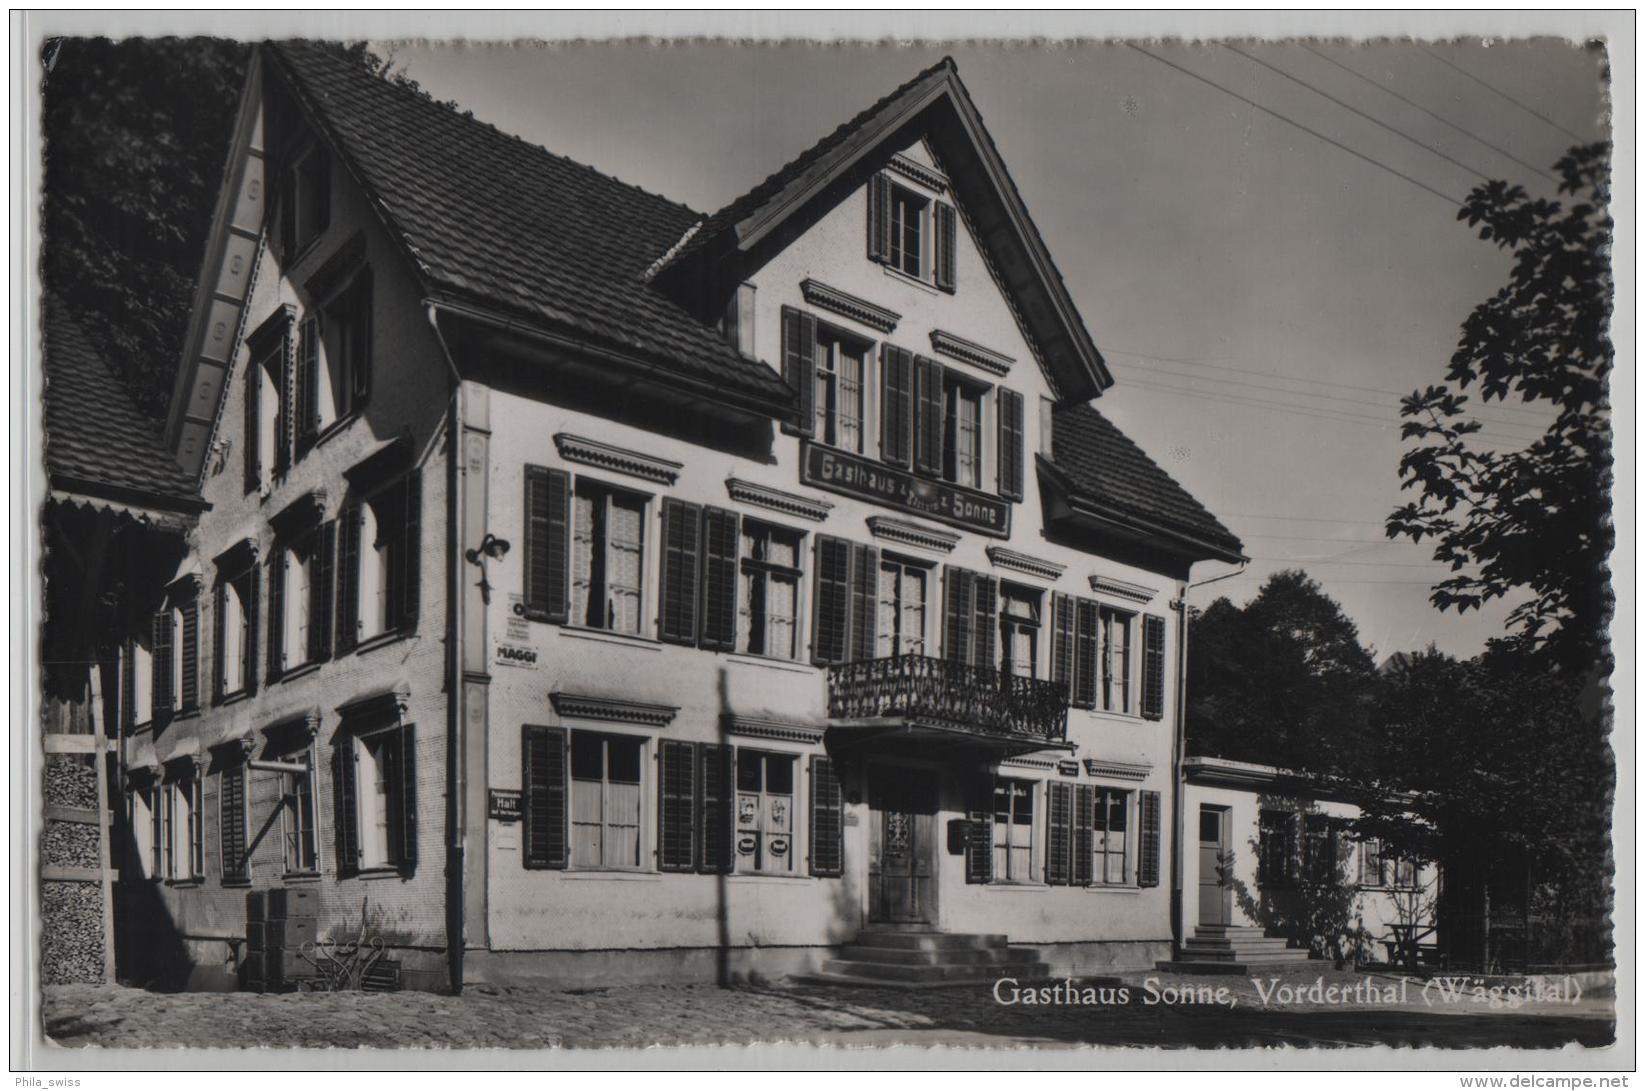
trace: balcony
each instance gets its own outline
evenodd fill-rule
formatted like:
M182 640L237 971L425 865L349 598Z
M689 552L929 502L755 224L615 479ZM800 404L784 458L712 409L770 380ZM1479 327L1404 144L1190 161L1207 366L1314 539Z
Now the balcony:
M897 723L910 728L932 729L941 734L957 734L1010 749L1033 749L1060 745L1066 740L1068 704L1065 692L1049 681L1012 675L915 653L838 665L829 669L829 717L836 722L883 725Z

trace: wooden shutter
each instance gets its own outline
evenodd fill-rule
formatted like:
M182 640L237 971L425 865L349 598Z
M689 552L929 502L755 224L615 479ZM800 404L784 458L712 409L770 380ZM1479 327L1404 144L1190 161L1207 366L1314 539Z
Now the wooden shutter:
M220 839L222 876L225 881L244 880L247 876L246 841L246 769L243 765L223 771L220 777Z
M916 356L914 361L915 387L914 431L913 440L914 469L920 473L939 477L943 470L943 438L944 424L943 385L944 369L942 364L923 356Z
M1051 649L1051 679L1065 698L1071 698L1073 690L1075 630L1075 604L1072 597L1061 593L1053 593L1051 615L1052 642Z
M662 503L662 556L658 637L665 642L690 645L696 642L698 630L698 590L703 516L701 506L665 496Z
M184 712L194 710L199 706L198 681L199 639L198 606L197 598L191 597L181 608L181 647L176 650L181 662L179 693L176 702ZM168 660L167 671L167 690L169 707L171 668ZM170 638L170 624L167 628L168 642Z
M914 369L912 353L887 343L881 346L882 397L881 402L881 455L883 460L892 465L908 468L912 465L914 422Z
M528 617L563 625L569 618L570 482L567 472L527 465L525 476L525 594Z
M1095 788L1089 784L1074 785L1074 808L1071 850L1072 854L1071 885L1081 886L1090 885L1093 879L1093 833L1095 814Z
M785 306L782 310L782 372L784 380L796 394L796 419L783 425L783 429L789 433L809 437L813 435L815 413L816 321L813 316Z
M420 584L422 555L421 530L422 495L420 470L412 470L402 483L402 502L403 532L400 562L397 566L401 577L397 586L400 617L398 628L404 633L415 633L420 611Z
M525 851L524 866L529 869L565 869L568 861L566 734L564 728L526 725L523 729L522 753Z
M878 612L878 586L879 550L866 544L853 547L850 599L851 631L848 656L851 661L874 658L877 649L876 643Z
M372 271L367 266L354 279L354 284L349 289L349 320L360 333L359 341L355 342L354 369L351 376L355 386L350 391L349 411L359 411L372 395Z
M999 666L996 655L997 640L998 582L995 577L972 573L974 605L972 629L972 665L981 669L998 670Z
M310 589L310 613L308 657L311 662L319 662L329 658L331 643L331 619L334 594L336 535L336 521L325 522L316 532Z
M1046 882L1051 885L1068 885L1070 881L1071 830L1073 814L1073 784L1052 781L1048 786L1046 872Z
M171 686L173 649L171 611L164 608L154 615L152 622L151 647L151 690L153 706L150 718L159 719L153 710L168 710L173 707L174 697Z
M696 864L696 746L691 743L664 739L659 745L658 810L658 868L664 871L692 871Z
M212 617L213 625L212 655L213 701L219 700L225 695L226 673L224 650L226 599L228 593L227 582L220 576L214 585Z
M291 468L294 450L294 424L293 417L295 406L293 400L296 369L292 351L291 325L288 320L282 329L279 344L280 358L275 435L278 447L274 454L274 464L277 475L284 477Z
M1143 717L1157 720L1163 718L1165 686L1165 649L1166 623L1162 616L1148 614L1143 617L1142 633L1143 641L1143 665L1140 710Z
M1138 868L1137 873L1139 886L1150 887L1159 885L1161 865L1161 794L1157 791L1145 790L1140 793L1140 823Z
M401 872L414 872L418 861L418 835L416 777L415 725L407 724L397 732L397 750L395 766L397 797L393 804L398 817L395 862Z
M840 783L835 773L831 759L815 754L810 760L810 874L819 877L839 877L843 875L843 848L844 804Z
M849 582L852 548L850 542L819 534L816 545L813 652L813 661L821 665L847 662L848 657L850 590Z
M245 638L242 650L243 663L242 668L243 688L248 695L257 692L257 668L260 625L260 563L253 562L248 571L242 578L245 582L247 590L244 606L244 622Z
M876 173L870 180L868 186L867 251L869 260L882 263L889 260L891 247L890 180L882 173Z
M318 400L320 333L318 319L312 315L304 318L299 328L299 361L297 369L295 399L297 410L296 434L299 457L314 443L318 430Z
M1098 687L1098 654L1099 616L1097 603L1093 600L1081 599L1077 601L1074 686L1072 704L1082 708L1096 708Z
M260 417L260 365L254 360L249 360L244 375L245 382L243 432L243 450L244 492L249 493L256 491L261 484Z
M937 200L934 204L935 246L935 285L941 290L951 294L955 292L956 276L957 215L953 205Z
M291 656L294 663L299 662L300 649L286 648L284 639L285 585L287 550L283 544L277 544L273 552L268 574L269 588L269 600L267 614L268 633L267 656L267 677L271 683L279 679L284 670L287 656Z
M120 723L128 729L137 722L135 704L135 689L136 639L128 637L124 642L120 676Z
M994 805L995 782L991 776L980 776L971 781L968 787L968 825L966 845L966 882L970 884L985 884L992 881Z
M975 577L969 570L951 566L944 566L944 612L943 657L951 662L966 663L971 661L973 641Z
M356 788L357 776L355 742L353 735L342 735L333 753L334 788L336 803L336 832L339 873L345 875L359 871L360 855Z
M361 514L358 505L351 505L343 510L338 521L338 531L336 573L336 603L334 644L336 652L341 655L351 651L358 641L358 596L361 528Z
M732 774L734 747L706 744L699 747L699 783L701 787L701 801L699 815L702 824L698 844L699 851L698 870L704 873L729 873L733 863L732 843Z
M700 647L712 650L733 651L736 644L739 520L738 513L708 506L703 512Z
M1022 500L1024 495L1024 405L1022 396L1017 392L1001 387L998 391L999 442L998 483L1000 496L1010 500Z

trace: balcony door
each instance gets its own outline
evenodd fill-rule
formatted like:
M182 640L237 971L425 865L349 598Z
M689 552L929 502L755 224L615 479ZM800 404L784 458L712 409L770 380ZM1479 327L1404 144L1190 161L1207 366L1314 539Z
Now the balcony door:
M881 562L878 595L877 656L882 658L906 654L927 655L927 613L929 570L924 566L913 564L891 557L884 557Z
M1202 805L1200 812L1199 855L1199 925L1203 927L1227 927L1232 921L1231 858L1229 854L1229 811L1222 807Z
M936 785L931 772L905 767L878 767L870 771L868 800L870 809L869 918L872 923L903 924L934 924L934 870L936 819Z

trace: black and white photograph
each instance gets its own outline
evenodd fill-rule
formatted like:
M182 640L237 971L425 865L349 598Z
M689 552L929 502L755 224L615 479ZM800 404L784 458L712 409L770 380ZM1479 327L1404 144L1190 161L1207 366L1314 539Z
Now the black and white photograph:
M629 13L602 36L566 17L517 13L502 31L464 13L268 13L269 20L13 13L13 205L34 222L13 234L13 586L12 1069L54 1069L405 1067L618 1067L637 1049L662 1068L1316 1068L1631 1072L1634 1060L1633 12L1400 14L1337 31L1327 18L1019 16L852 14Z

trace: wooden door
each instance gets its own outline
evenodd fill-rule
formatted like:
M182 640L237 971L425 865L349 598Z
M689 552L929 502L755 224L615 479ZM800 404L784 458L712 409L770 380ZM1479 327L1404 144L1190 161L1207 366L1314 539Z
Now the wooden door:
M1209 927L1226 926L1231 923L1232 891L1230 881L1232 861L1228 849L1228 813L1225 807L1202 806L1200 812L1199 851L1199 925Z
M914 924L934 922L933 875L936 799L934 778L928 772L903 768L882 768L871 773L869 789L870 821L870 922Z

